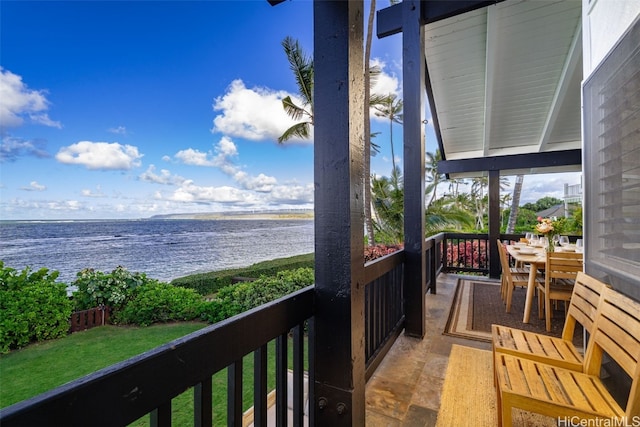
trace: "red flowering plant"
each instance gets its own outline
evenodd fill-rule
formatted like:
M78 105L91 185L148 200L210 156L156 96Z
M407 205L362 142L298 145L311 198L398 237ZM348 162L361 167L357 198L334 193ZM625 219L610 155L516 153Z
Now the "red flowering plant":
M387 255L397 251L403 249L403 244L388 245L384 244L379 244L371 246L366 246L364 250L364 254L365 262L369 262Z
M447 246L447 265L454 268L475 269L483 269L488 267L487 256L486 241L482 240L464 240L457 243L452 243Z

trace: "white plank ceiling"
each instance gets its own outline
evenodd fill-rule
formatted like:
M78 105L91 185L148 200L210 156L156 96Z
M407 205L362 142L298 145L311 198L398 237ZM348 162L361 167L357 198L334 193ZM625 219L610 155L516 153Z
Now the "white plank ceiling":
M451 160L543 152L581 148L581 83L582 77L581 0L509 0L425 26L425 53L446 160ZM560 169L539 168L535 169L503 171L502 175L556 172L581 169L573 166Z

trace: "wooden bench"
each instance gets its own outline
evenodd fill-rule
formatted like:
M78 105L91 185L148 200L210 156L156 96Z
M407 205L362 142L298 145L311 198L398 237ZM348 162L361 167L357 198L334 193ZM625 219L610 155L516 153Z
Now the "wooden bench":
M576 348L573 343L573 338L577 322L591 335L597 311L604 290L608 285L580 271L577 276L561 337L555 337L522 330L499 325L492 325L492 341L494 354L497 352L509 354L573 370L582 371L583 367L582 349Z
M597 312L592 334L589 340L583 364L582 372L555 366L501 352L495 352L494 365L496 377L497 401L499 425L508 427L512 425L511 413L513 407L560 419L572 419L572 423L592 419L608 420L609 425L625 425L624 421L631 423L640 418L640 303L610 288L605 288ZM632 382L626 405L624 409L618 404L599 378L604 352L630 376Z

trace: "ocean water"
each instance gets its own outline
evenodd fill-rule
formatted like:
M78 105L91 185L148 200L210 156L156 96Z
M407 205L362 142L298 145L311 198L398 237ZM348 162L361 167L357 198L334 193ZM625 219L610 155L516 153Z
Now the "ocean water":
M69 284L74 281L77 273L86 267L106 272L110 272L120 265L133 272L141 272L152 278L165 281L195 273L247 266L260 261L314 252L314 229L312 220L167 220L149 219L145 220L89 221L0 221L0 258L6 266L20 270L27 266L34 270L45 268L61 272L58 280Z

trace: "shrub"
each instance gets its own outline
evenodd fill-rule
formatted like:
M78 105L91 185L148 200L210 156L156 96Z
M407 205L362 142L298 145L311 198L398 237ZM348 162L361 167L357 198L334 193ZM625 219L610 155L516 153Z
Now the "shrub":
M133 324L145 326L158 322L185 321L197 319L201 312L202 298L198 293L191 289L176 287L166 283L153 282L142 285L134 289L131 297L123 308L114 314L114 323Z
M301 289L314 283L314 271L310 268L300 268L293 270L289 270L278 272L275 277L262 276L254 281L250 282L243 282L222 288L213 300L203 305L201 313L202 319L213 323L223 320Z
M19 273L14 269L7 267L0 260L0 353L5 353L12 349L20 348L32 342L62 337L66 335L69 329L69 319L72 309L72 304L67 295L66 284L55 282L59 273L44 268L32 273L28 267Z
M387 245L385 244L376 244L378 245L366 246L364 250L364 257L365 263L387 255L392 253L403 249L404 245L402 244Z
M207 295L212 294L225 287L232 285L232 279L235 277L247 277L256 278L262 276L275 276L279 271L286 270L291 270L299 268L314 268L314 254L305 254L296 256L266 261L254 264L245 268L232 269L196 274L175 279L170 283L176 286L194 289L201 295Z
M76 310L83 310L95 307L101 305L105 305L117 309L123 307L131 296L133 291L139 286L150 283L157 283L157 280L147 278L144 273L132 273L122 266L119 266L108 274L92 269L84 269L77 273L77 278L72 284L77 287L77 291L73 294Z

